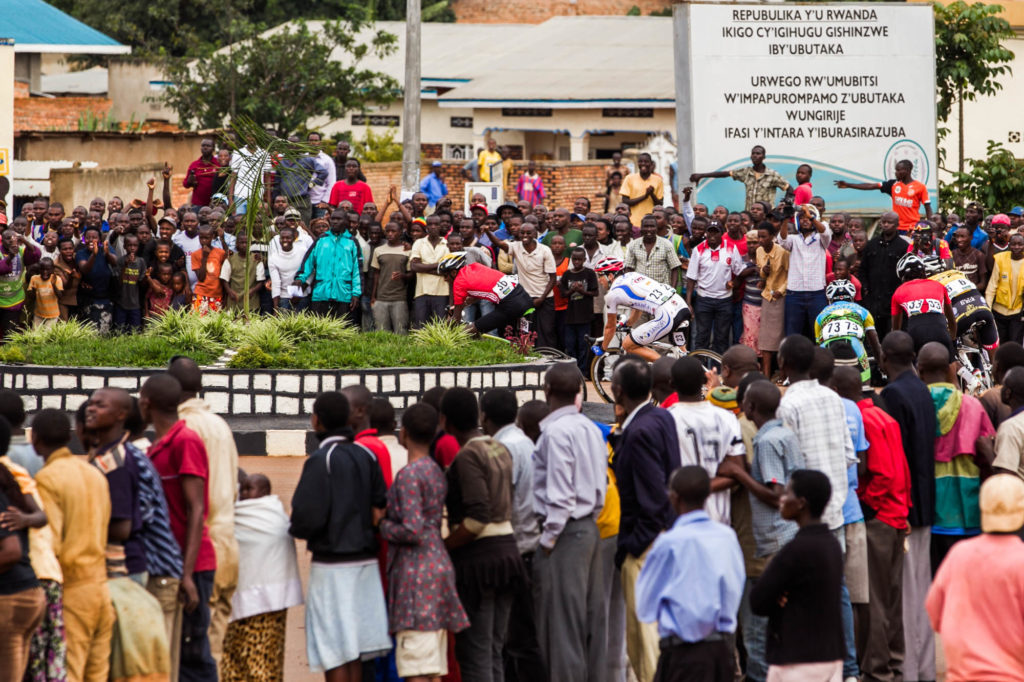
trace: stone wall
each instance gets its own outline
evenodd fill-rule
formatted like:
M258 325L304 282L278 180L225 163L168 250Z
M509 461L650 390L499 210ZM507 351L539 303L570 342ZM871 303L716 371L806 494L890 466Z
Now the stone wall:
M550 365L539 362L514 365L461 368L430 367L426 368L391 368L356 370L257 370L203 369L204 396L213 411L226 417L256 415L300 416L309 414L315 397L321 392L339 389L348 385L362 383L372 392L388 399L396 409L402 409L418 401L423 393L436 386L463 386L480 392L493 386L515 390L519 402L543 398L543 375ZM6 366L0 376L0 387L15 390L21 395L29 412L51 407L73 412L96 389L106 386L122 388L134 393L155 370L146 368L82 368L27 366Z

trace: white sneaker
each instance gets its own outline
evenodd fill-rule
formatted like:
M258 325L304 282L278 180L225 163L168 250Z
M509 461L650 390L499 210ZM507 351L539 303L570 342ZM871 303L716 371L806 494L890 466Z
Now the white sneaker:
M844 679L844 682L860 682L859 678L853 676L849 676Z

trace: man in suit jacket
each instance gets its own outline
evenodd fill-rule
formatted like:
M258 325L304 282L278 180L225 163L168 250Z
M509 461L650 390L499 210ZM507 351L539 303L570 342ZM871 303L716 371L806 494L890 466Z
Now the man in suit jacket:
M613 442L614 452L613 467L619 491L621 512L616 558L616 563L621 569L627 617L627 654L640 682L651 682L655 674L659 653L659 638L656 623L639 623L635 610L636 582L650 546L659 534L671 526L675 517L667 493L667 483L672 472L680 466L680 452L674 420L666 410L651 404L652 373L650 365L637 359L629 358L618 361L613 375L612 388L620 430Z

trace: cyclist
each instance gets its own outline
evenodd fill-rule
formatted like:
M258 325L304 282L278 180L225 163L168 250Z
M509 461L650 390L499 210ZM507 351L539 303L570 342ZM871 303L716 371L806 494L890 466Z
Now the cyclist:
M956 323L956 338L963 340L977 322L976 339L969 341L973 344L979 345L991 354L999 345L998 332L991 309L979 290L962 272L956 269L948 269L930 275L930 279L938 282L944 286L950 299Z
M860 370L862 382L867 383L872 377L865 342L869 345L874 356L879 361L881 357L881 349L873 318L869 311L855 302L856 288L852 282L845 279L835 280L827 285L825 293L829 303L816 318L814 328L816 343L832 351L838 364L854 366Z
M436 271L450 283L454 307L449 315L457 320L462 320L462 311L469 298L490 300L496 307L472 323L466 323L471 334L478 336L483 332L491 330L503 330L534 308L533 300L514 276L505 274L479 263L466 265L466 252L457 252L442 256Z
M934 341L947 345L951 359L956 356L952 341L956 333L956 323L949 295L943 284L927 278L927 269L924 261L917 254L909 253L901 257L897 264L897 276L904 282L896 290L892 298L891 309L894 330L905 329L914 339L915 351L919 351L924 344Z
M622 343L622 350L654 363L661 356L647 345L671 334L674 345L685 348L686 342L682 328L691 316L689 308L680 295L672 287L649 278L635 271L623 274L624 262L618 258L607 256L595 262L595 272L609 276L610 284L605 297L605 308L606 322L602 342L591 347L595 355L602 355L608 348L617 328L619 307L626 307L632 309L627 325L633 327ZM652 316L650 320L634 327L644 313Z

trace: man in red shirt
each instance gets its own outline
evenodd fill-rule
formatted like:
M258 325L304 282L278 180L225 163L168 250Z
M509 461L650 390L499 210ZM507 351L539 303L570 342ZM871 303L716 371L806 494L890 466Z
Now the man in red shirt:
M210 138L204 138L201 142L201 156L190 164L183 182L184 187L193 189L190 202L194 206L209 206L214 188L219 176L220 166L214 154L214 141Z
M924 205L926 218L933 214L927 189L924 184L912 179L913 163L908 160L900 160L895 167L896 179L878 183L851 183L841 180L834 181L839 189L853 189L865 191L877 190L890 195L892 199L892 210L898 214L900 233L911 231L920 219L920 206Z
M349 201L357 213L361 215L364 204L374 202L371 188L367 183L359 179L360 170L358 161L350 158L345 165L345 179L335 183L331 190L329 200L330 205L335 209L343 201Z
M210 621L209 603L213 589L216 555L206 527L209 467L206 449L201 438L178 418L178 406L181 401L182 388L178 380L166 373L159 373L150 377L140 389L139 408L144 421L153 425L157 438L147 453L161 478L169 514L171 530L182 552L184 563L180 589L184 612L181 617L181 642L170 645L181 647L180 668L182 679L217 681L217 667L211 654L208 632Z
M866 455L858 465L858 498L865 516L869 572L869 600L868 617L860 620L857 641L865 642L861 668L865 679L895 679L900 677L904 646L902 627L902 580L904 556L903 544L910 504L910 472L904 452L899 424L862 392L862 383L859 371L851 367L837 367L833 373L832 386L840 396L856 402L863 419L865 436L870 444Z

